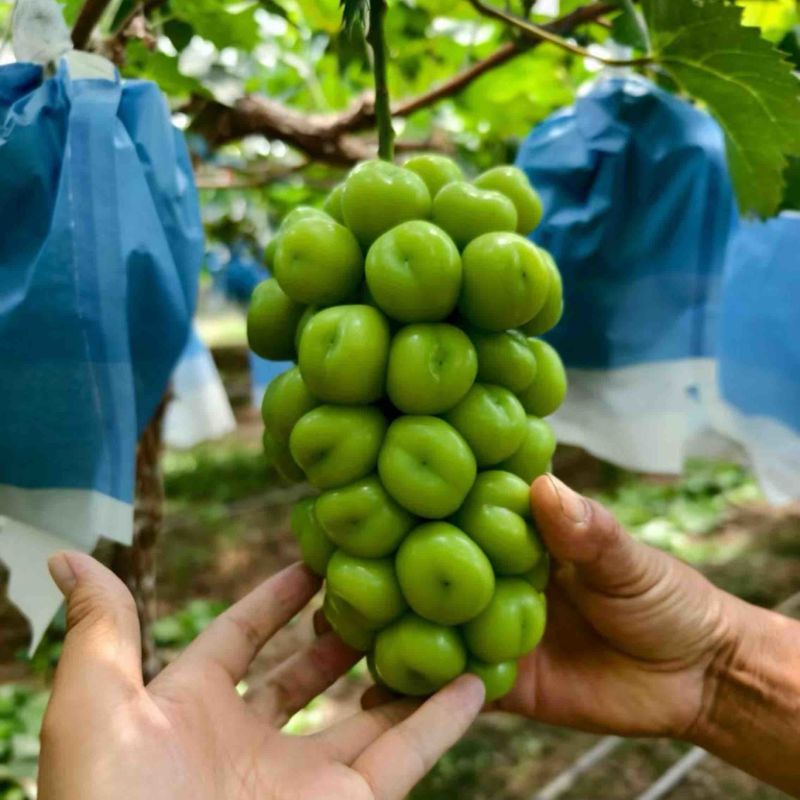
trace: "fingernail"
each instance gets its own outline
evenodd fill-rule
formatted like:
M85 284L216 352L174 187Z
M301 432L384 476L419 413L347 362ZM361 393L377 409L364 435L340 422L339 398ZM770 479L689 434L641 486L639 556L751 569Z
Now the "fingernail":
M48 569L53 580L66 599L67 599L75 587L77 580L74 571L67 557L64 553L60 552L51 556L48 560Z
M588 516L588 507L584 498L572 490L552 474L548 473L547 477L559 499L562 512L572 523L579 524L585 522Z

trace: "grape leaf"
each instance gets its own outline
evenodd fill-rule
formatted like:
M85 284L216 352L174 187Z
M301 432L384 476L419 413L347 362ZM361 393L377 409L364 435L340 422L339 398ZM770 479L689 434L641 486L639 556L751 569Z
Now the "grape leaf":
M741 9L723 0L643 0L642 4L651 37L655 59L686 92L705 105L721 125L725 135L729 166L741 211L766 217L776 213L783 195L783 176L790 155L800 155L800 84L782 54L760 36L757 29L741 26Z
M287 10L281 6L277 0L259 0L260 6L269 13L279 16L288 21L290 20Z
M800 69L800 24L786 33L779 45L780 49L787 54L795 69Z
M111 23L111 30L116 31L119 27L127 18L135 6L135 0L122 0L116 10Z
M162 29L165 36L169 38L175 48L180 51L186 48L191 41L194 35L194 28L187 23L177 18L169 19L163 24Z
M251 3L228 4L223 0L171 0L170 7L174 17L183 21L192 26L197 34L211 42L219 49L234 47L249 52L259 43L259 28L255 17L256 5Z
M638 50L645 51L649 50L648 34L631 0L619 0L620 12L612 21L612 38L620 44L628 46Z
M67 24L71 26L75 21L83 5L83 0L64 0L63 4L64 16Z
M370 0L341 0L343 29L347 31L364 30L368 17L370 5Z
M784 195L782 206L782 210L789 210L800 211L800 158L792 158L790 162L785 174L786 189Z
M135 76L156 82L162 90L172 99L189 97L194 95L209 96L208 91L194 78L182 74L179 68L178 59L158 51L151 51L139 40L130 40L126 49L126 60L122 74Z

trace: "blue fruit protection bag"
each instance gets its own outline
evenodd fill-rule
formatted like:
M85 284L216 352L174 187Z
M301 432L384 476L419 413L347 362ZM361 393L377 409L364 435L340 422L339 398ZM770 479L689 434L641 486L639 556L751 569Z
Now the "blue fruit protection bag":
M656 473L677 473L688 456L736 455L750 461L767 495L776 501L800 495L800 316L795 312L799 274L789 263L800 242L797 218L787 217L765 223L740 223L726 165L723 134L709 115L640 77L602 78L570 108L554 114L534 129L521 146L516 162L541 194L546 213L532 239L552 253L564 276L565 312L562 321L546 337L561 353L571 381L567 399L552 421L560 439L627 468ZM780 435L754 436L753 426L779 426Z
M63 59L51 77L38 65L19 63L0 67L0 396L0 557L11 570L9 595L31 619L35 642L60 600L46 573L46 556L64 546L90 551L101 536L128 544L131 537L136 442L163 394L189 335L203 248L203 234L190 160L181 134L172 126L166 102L155 84L144 81L71 77L68 59Z

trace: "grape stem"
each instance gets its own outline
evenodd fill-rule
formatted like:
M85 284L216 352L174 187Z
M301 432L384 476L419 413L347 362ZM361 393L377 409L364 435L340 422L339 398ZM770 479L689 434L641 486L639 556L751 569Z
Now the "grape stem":
M386 0L370 0L369 7L369 26L366 38L372 52L373 69L375 88L375 115L377 124L378 140L378 154L381 159L392 162L394 155L394 142L395 134L392 124L392 117L388 84L387 72L384 21L386 10Z

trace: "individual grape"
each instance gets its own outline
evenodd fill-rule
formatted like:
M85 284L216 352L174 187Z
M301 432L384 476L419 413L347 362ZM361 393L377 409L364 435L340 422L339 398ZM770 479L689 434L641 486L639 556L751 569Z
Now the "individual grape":
M390 346L387 379L387 395L397 408L407 414L438 414L452 408L467 394L475 379L478 367L475 349L467 335L460 329L446 323L429 323L404 326L393 338Z
M274 360L289 360L295 356L294 335L298 323L303 313L303 306L290 298L285 294L275 279L269 279L260 283L253 291L247 316L247 335L250 349L263 358Z
M549 471L551 462L556 446L555 433L546 421L534 416L528 416L526 422L526 433L520 448L511 456L500 464L498 468L512 473L518 476L529 485L538 477Z
M478 467L485 467L499 463L519 449L524 439L526 415L521 403L513 393L501 386L476 383L459 403L443 416L462 436L473 451Z
M518 672L518 666L516 661L512 660L491 664L486 663L473 658L469 658L465 670L476 675L484 682L485 692L485 702L489 703L502 697L509 693L515 684Z
M331 192L323 203L323 210L337 222L341 224L345 224L342 206L342 200L344 188L343 184L338 184Z
M404 509L390 497L376 476L372 475L350 484L322 493L316 501L316 513L319 523L329 539L346 552L352 555L369 558L379 558L392 554L417 521L413 514Z
M341 201L343 216L346 224L363 246L368 247L383 233L404 221L429 218L431 203L430 194L423 180L412 171L383 161L368 161L360 164L351 171L344 184Z
M522 392L530 386L535 378L537 367L536 360L524 334L515 329L498 332L490 332L473 329L468 333L475 346L478 359L478 378L481 382L503 386L515 393Z
M272 272L274 265L274 261L277 250L278 240L278 236L274 236L267 244L265 248L263 257L264 263L268 270Z
M299 352L299 344L302 333L309 320L321 309L317 306L308 305L305 309L299 319L296 328L294 342L296 352Z
M462 256L463 276L459 310L475 327L491 331L503 331L529 322L543 307L551 279L549 270L538 248L528 240L514 233L494 233L484 234L473 240L465 249Z
M546 614L546 602L544 596L521 578L506 577L497 579L495 592L489 604L483 612L465 624L462 629L468 649L477 658L487 663L496 663L519 658L534 649L544 634Z
M546 588L548 584L551 570L551 558L547 552L543 552L541 557L534 567L523 576L537 591L543 592Z
M404 162L404 167L420 176L425 183L429 191L432 200L440 190L446 184L463 180L463 173L458 165L450 158L437 154L421 154L413 156Z
M367 475L375 469L380 449L388 426L381 412L374 407L320 405L303 415L295 424L290 436L290 451L295 462L301 467L311 484L318 488L324 489L346 485Z
M509 198L514 204L517 214L517 232L526 236L532 232L538 225L542 216L542 203L538 194L529 182L524 172L513 166L499 166L488 170L477 177L473 182L478 188L497 191Z
M291 210L283 219L279 227L279 234L285 232L297 222L309 219L320 219L325 220L329 219L329 215L323 210L307 205L300 205Z
M466 181L447 183L435 196L432 209L432 221L451 237L458 247L462 249L471 241L482 234L499 231L515 231L517 227L517 214L513 203L504 195L497 192L481 189Z
M489 603L493 594L495 582L491 563L479 546L466 534L451 524L440 522L430 522L416 528L410 532L398 550L395 561L397 576L403 593L412 610L425 619L445 625L461 624L478 615Z
M300 418L319 404L309 391L297 367L292 367L271 381L264 394L261 409L262 418L266 429L280 442L288 444L292 429Z
M558 409L564 400L567 389L567 379L563 364L558 354L552 346L541 339L531 338L529 344L537 360L537 377L529 388L519 395L520 401L528 414L539 417L544 417L548 416Z
M412 614L408 614L379 633L375 642L375 668L383 683L393 690L412 696L422 696L430 694L441 688L462 673L466 665L466 653L463 642L456 629L436 624Z
M380 236L368 250L365 267L367 286L374 301L389 317L402 322L438 321L447 317L454 309L459 295L462 271L460 254L451 239L440 229L427 221L415 220L400 224Z
M291 456L288 445L275 439L270 432L265 430L262 437L262 443L267 464L272 467L286 483L297 483L303 481L305 477L304 473Z
M520 575L530 570L541 560L544 549L531 520L530 497L530 487L525 481L510 473L498 470L480 472L475 483L463 504L454 516L453 521L473 539L484 551L498 575Z
M285 293L297 302L309 304L326 305L345 301L355 292L363 276L363 257L357 241L348 229L324 215L308 217L297 221L281 233L275 256L273 272L278 282Z
M330 558L336 549L335 545L328 537L318 521L315 511L316 500L312 498L306 498L296 503L291 512L291 528L298 541L303 560L315 574L321 577L325 577L328 563Z
M369 651L373 646L375 638L375 632L363 625L363 619L335 595L327 590L323 603L323 613L333 629L343 642L356 650L363 652Z
M300 339L298 364L304 380L312 393L321 400L329 403L354 404L375 402L383 395L389 354L390 333L387 319L375 308L365 305L344 305L325 309L314 315L306 324Z
M338 549L329 560L326 575L328 591L345 607L353 611L364 628L371 630L380 629L399 617L406 610L407 606L395 574L393 561L389 559L366 559L348 554Z
M411 512L430 519L440 519L454 512L461 504L475 480L476 464L474 455L461 435L443 420L429 416L407 416L396 419L390 426L378 458L378 469L383 485L394 499Z
M547 332L556 326L562 317L564 308L563 297L563 285L561 275L551 255L546 251L540 248L551 274L551 280L544 305L534 318L527 323L521 326L521 331L528 336L539 336Z

